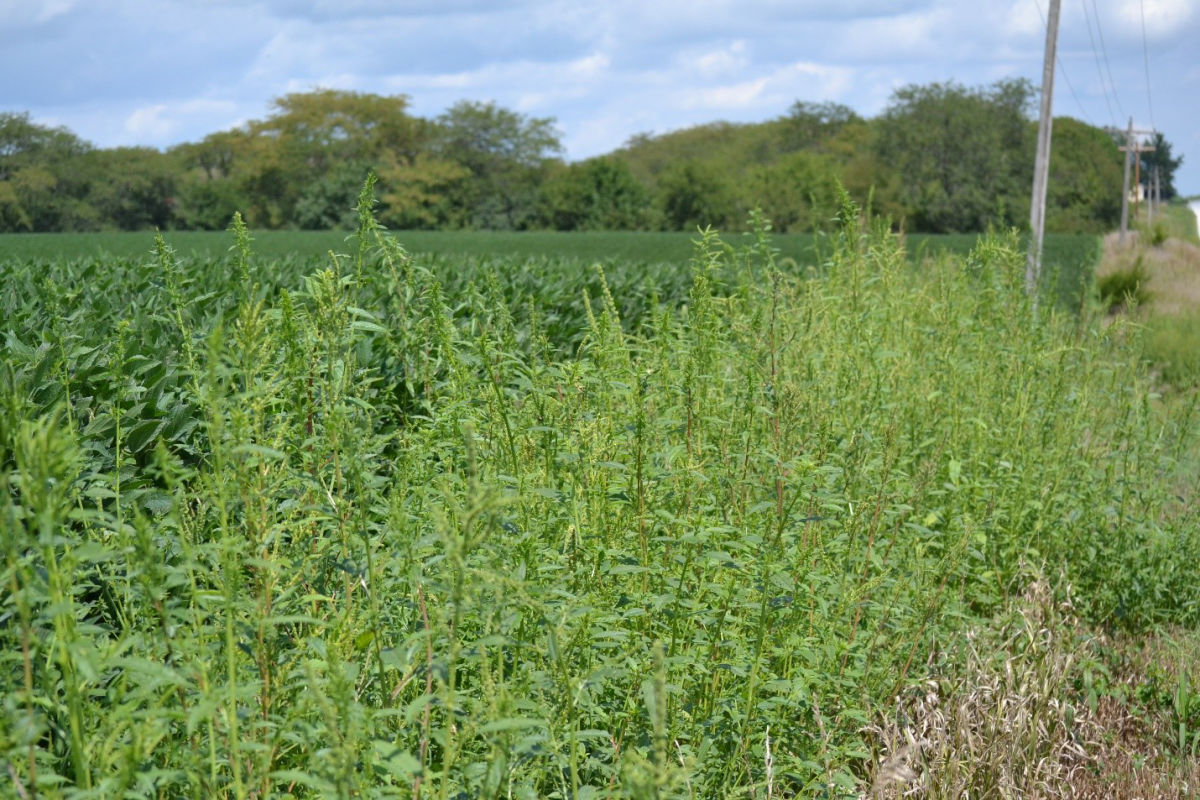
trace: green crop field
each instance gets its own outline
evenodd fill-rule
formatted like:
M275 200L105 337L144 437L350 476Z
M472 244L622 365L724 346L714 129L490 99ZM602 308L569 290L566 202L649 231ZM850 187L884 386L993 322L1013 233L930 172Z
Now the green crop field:
M697 234L650 232L529 232L400 231L393 236L407 250L432 265L446 264L455 272L465 258L476 264L497 259L542 260L575 261L582 272L595 264L638 266L662 276L671 271L665 265L685 268L692 254ZM0 261L93 259L142 261L153 258L154 235L143 233L110 232L106 233L0 234ZM1080 234L1048 235L1044 247L1045 277L1061 304L1076 309L1088 292L1099 249L1098 237ZM330 253L345 253L354 237L350 231L262 231L251 234L257 259L284 259L298 271L307 272L325 263ZM831 253L832 243L822 234L785 234L772 237L782 268L800 274L821 269ZM177 231L164 234L164 240L182 260L209 263L224 258L230 249L230 235L218 232ZM903 240L909 261L918 262L948 254L966 257L980 237L972 234L913 234ZM729 237L730 246L750 241L749 233ZM687 284L686 269L670 282ZM447 275L440 271L439 280L447 281Z
M972 726L992 720L1022 746L1003 751L981 726L957 745L969 796L1011 796L1020 779L1061 787L1088 704L1067 702L1096 663L1056 659L1077 624L1129 632L1200 622L1200 522L1177 477L1194 438L1188 404L1163 406L1138 360L1137 330L1044 302L1036 311L1022 289L1024 248L1010 236L952 241L936 256L855 221L848 208L843 226L822 238L712 237L402 234L407 252L363 211L356 235L171 236L152 253L149 238L5 237L0 263L3 364L0 368L0 697L0 753L16 795L55 797L767 798L884 796L901 726L920 719L921 702L981 671L1002 677ZM1094 238L1049 247L1087 285ZM1199 721L1184 708L1182 753Z

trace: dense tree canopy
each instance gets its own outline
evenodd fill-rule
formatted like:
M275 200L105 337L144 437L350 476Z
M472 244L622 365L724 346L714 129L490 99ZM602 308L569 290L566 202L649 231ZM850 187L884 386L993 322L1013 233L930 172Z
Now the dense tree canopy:
M265 118L162 151L147 148L95 148L66 129L38 125L24 113L0 113L0 231L33 231L166 228L222 229L239 210L252 227L339 228L352 224L354 201L368 171L378 175L379 218L391 228L560 229L564 230L742 228L752 208L760 207L780 231L805 231L824 224L832 216L839 182L858 201L910 231L978 231L990 226L1024 226L1027 220L1034 144L1033 88L1025 81L1005 81L974 89L952 83L902 87L881 116L867 120L841 104L797 101L779 118L756 124L716 122L659 135L640 134L607 156L568 165L554 119L532 117L489 103L461 101L434 119L414 116L407 97L322 89L278 98ZM1056 120L1047 221L1051 230L1096 232L1112 228L1120 211L1121 157L1109 133L1072 119ZM1143 154L1143 176L1159 168L1166 198L1174 195L1173 175L1181 160L1160 135L1154 152Z
M459 214L454 221L463 227L495 229L519 229L535 226L534 212L539 186L552 159L563 151L552 119L531 118L489 103L463 101L456 104L437 119L431 146L435 155L466 170L470 179L456 182L453 200Z
M1153 149L1141 152L1140 157L1142 162L1141 169L1141 179L1149 194L1155 170L1158 170L1161 194L1163 199L1170 199L1178 196L1174 183L1174 176L1177 169L1183 162L1183 156L1172 157L1172 144L1167 140L1161 132L1157 132L1150 143Z
M1034 130L1027 116L1035 93L1027 81L1003 81L983 89L968 89L952 83L904 87L895 92L891 103L880 120L876 142L880 157L894 165L901 175L901 201L909 212L912 228L934 232L980 231L992 224L1006 227L1019 225L1029 217L1029 199L1034 153Z

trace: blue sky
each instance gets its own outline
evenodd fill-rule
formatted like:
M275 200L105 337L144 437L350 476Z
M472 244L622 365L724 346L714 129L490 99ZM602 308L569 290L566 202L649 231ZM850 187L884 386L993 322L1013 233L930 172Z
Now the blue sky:
M570 159L581 158L615 149L636 132L662 132L712 120L759 121L782 115L795 99L841 102L868 116L884 109L893 90L906 84L953 80L972 86L1021 75L1040 82L1046 0L607 0L408 0L0 0L0 110L28 111L40 123L65 125L99 146L134 144L163 147L268 115L271 98L320 86L410 96L414 113L432 117L459 99L489 100L533 116L555 117ZM1054 111L1098 124L1157 126L1187 159L1176 180L1182 193L1200 193L1200 0L1064 0Z

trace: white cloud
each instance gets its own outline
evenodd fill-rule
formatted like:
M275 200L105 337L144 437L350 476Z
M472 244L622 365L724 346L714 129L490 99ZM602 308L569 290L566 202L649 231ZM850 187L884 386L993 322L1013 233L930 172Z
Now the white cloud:
M1115 9L1115 15L1119 19L1126 36L1136 37L1140 35L1144 14L1145 30L1148 39L1153 40L1168 37L1176 33L1190 21L1195 13L1197 4L1194 0L1122 0Z
M121 144L151 144L157 146L169 144L180 131L194 129L197 124L207 126L208 132L235 127L247 119L246 110L230 99L201 97L173 103L158 103L139 107L125 115L121 123Z
M735 74L746 68L750 62L745 40L739 39L732 42L728 46L694 55L685 53L680 59L681 65L704 77L715 77L724 75Z
M127 116L124 123L124 128L127 133L145 140L156 140L165 138L170 134L175 125L173 121L164 118L167 108L166 104L157 104L137 109Z
M43 24L72 10L75 4L75 0L0 0L0 25L38 25Z
M1014 0L1004 13L1001 30L1007 35L1020 39L1040 38L1045 36L1045 23L1044 18L1039 12L1040 6L1031 0Z
M842 97L850 85L854 73L851 69L807 62L794 62L757 78L723 86L696 88L686 95L680 106L685 109L702 108L716 112L760 107L765 111L779 113L792 101L800 97L821 100L830 100Z
M768 84L766 77L731 85L699 89L683 100L682 108L701 108L715 110L725 110L746 108L756 104Z
M595 53L568 63L566 68L569 75L576 78L593 79L600 76L612 65L608 56L602 53Z
M233 101L224 99L196 98L182 103L178 106L178 113L185 115L210 116L208 115L228 115L236 112L237 106Z
M876 61L887 59L928 58L939 56L938 34L946 32L951 27L946 15L935 9L889 17L860 19L848 22L840 39L841 52L845 53L845 62L858 59Z

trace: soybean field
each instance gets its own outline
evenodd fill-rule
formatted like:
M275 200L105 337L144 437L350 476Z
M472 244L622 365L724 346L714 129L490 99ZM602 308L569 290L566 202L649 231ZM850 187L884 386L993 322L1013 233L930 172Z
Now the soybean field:
M89 252L39 251L30 237L0 254L0 523L1 759L19 797L745 798L896 796L923 781L926 793L1009 794L1026 785L1065 786L1089 717L1083 675L1097 663L1064 656L1080 629L1136 632L1200 622L1200 519L1179 478L1194 446L1194 400L1167 403L1140 361L1136 326L1099 324L1086 308L1095 238L1051 239L1047 285L1037 308L1023 290L1025 246L1001 233L934 247L860 219L848 199L827 235L773 238L764 219L749 236L560 235L453 246L454 236L388 234L362 202L357 232L277 242L239 228L214 240L136 237L127 251L101 238ZM924 731L925 769L909 765L903 730L921 720L925 700L984 673L1023 703L984 703L959 740ZM990 720L1013 735L1011 751L980 745ZM1184 758L1200 714L1183 710Z

